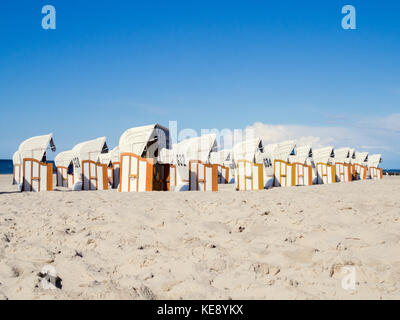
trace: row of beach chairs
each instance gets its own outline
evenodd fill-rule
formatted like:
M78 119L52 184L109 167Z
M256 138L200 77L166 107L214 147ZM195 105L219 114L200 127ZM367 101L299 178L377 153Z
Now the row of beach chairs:
M294 141L265 145L260 138L244 141L237 144L230 150L218 150L215 133L185 140L171 146L169 140L169 129L158 124L127 129L121 137L118 146L109 151L105 137L80 143L70 150L61 152L55 157L56 173L56 186L76 190L99 190L116 189L121 192L172 191L217 191L220 184L234 183L236 190L259 190L274 187L306 186L310 185L383 178L382 169L378 167L382 160L380 155L371 155L348 148L342 148L335 151L332 146L315 150L308 146L297 146ZM52 134L28 138L19 147L13 158L14 169L13 183L19 186L21 191L53 191L53 165L47 161L47 151L56 151Z

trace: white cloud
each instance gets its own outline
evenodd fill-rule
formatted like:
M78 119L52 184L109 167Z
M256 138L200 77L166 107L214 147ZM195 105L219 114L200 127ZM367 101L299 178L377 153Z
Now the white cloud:
M255 135L260 137L267 143L274 143L286 140L296 140L298 145L306 144L310 144L315 148L332 145L336 148L345 147L351 147L372 153L381 153L388 159L396 159L400 153L400 114L393 114L389 116L380 118L374 117L355 120L352 125L334 126L316 126L294 125L276 125L266 124L258 122L246 128L254 130Z
M393 114L386 117L379 118L365 119L359 122L359 125L364 128L368 128L371 130L376 130L381 131L383 130L391 133L392 134L400 134L400 113L395 113L397 114Z

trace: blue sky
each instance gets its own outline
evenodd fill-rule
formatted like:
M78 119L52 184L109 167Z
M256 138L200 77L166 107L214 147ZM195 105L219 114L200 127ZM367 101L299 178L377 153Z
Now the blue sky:
M168 126L168 120L178 120L179 129L186 128L245 128L256 124L258 132L271 142L288 138L309 138L316 144L330 143L338 147L349 145L363 150L382 153L384 157L384 167L400 167L400 34L400 2L396 1L123 1L69 1L3 0L0 5L0 125L1 142L0 158L10 158L21 141L31 136L53 132L58 151L70 149L79 142L105 135L110 147L115 146L126 128L157 122ZM341 29L342 5L353 4L357 13L357 30ZM47 4L56 6L57 30L43 30L41 7Z

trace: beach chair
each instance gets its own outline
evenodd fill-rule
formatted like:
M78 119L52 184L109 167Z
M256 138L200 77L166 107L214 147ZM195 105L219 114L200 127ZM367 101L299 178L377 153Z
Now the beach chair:
M366 180L367 178L367 173L368 169L367 166L366 166L356 163L352 165L352 170L353 180Z
M218 191L218 171L209 168L213 168L209 162L210 154L216 150L216 134L206 134L199 137L195 137L181 141L173 145L171 149L161 148L157 161L170 165L170 189L177 192L193 190L204 191Z
M336 181L336 170L334 165L323 163L320 162L316 164L317 172L317 184L328 184L335 183Z
M368 174L369 178L376 180L378 179L382 179L383 177L383 171L382 169L378 167L382 162L382 158L381 154L372 154L368 156L367 164L368 170Z
M120 156L120 179L119 192L138 192L153 191L153 160L148 158L144 158L140 157L133 153L123 152Z
M336 182L348 182L352 181L352 168L351 164L348 163L336 162L335 165L336 178Z
M378 180L383 179L383 169L381 168L374 167L370 167L370 178L374 180Z
M125 192L130 191L134 192L139 191L166 191L170 189L170 163L159 161L160 154L163 154L163 150L169 151L170 144L169 139L169 129L159 124L154 124L130 128L121 135L119 142L119 152L125 156L120 159L120 183L124 185L119 189ZM139 179L136 181L134 175L138 175ZM133 181L138 182L136 187ZM132 156L138 157L133 160ZM147 172L146 166L149 166ZM138 164L140 168L136 168ZM124 158L124 163L121 162Z
M120 157L119 147L116 147L110 151L109 152L100 154L98 158L98 162L107 165L107 175L109 186L113 189L117 189L119 185Z
M31 158L23 158L23 176L22 191L29 191L34 192L49 191L53 190L53 178L52 180L53 172L53 165L50 163L41 162L35 159Z
M158 191L169 191L170 189L170 165L168 164L163 164L157 163L153 165L153 189L151 190Z
M233 182L234 178L235 164L233 160L232 150L225 149L215 152L211 152L210 155L209 163L218 166L218 184L228 184Z
M274 160L274 186L277 187L286 187L295 186L296 184L296 165L288 163L288 162L281 160Z
M72 169L72 161L73 155L72 151L63 151L65 152L60 152L55 158L54 160L56 168L56 186L61 187L71 187L73 186L69 183L68 174L70 165Z
M107 165L98 163L92 160L82 160L82 190L108 190L108 182Z
M218 191L218 171L216 166L210 164L206 164L199 160L189 160L189 191L211 191L213 192Z
M263 164L259 164L246 160L237 160L236 163L237 167L235 172L236 178L235 176L236 184L236 190L241 191L247 191L260 190L264 189L264 181Z
M280 177L282 173L282 186L293 186L295 182L291 180L292 178L291 176L290 179L286 185L286 179L283 172L284 168L282 167L288 165L291 169L295 167L291 167L290 161L294 159L293 157L296 153L296 142L293 140L287 140L289 141L278 142L280 143L266 144L262 143L260 151L255 155L256 163L262 163L264 172L264 188L268 189L275 186L281 186L279 182ZM302 162L299 158L295 162ZM278 167L282 169L282 172L279 172ZM277 164L274 162L277 161Z
M299 186L304 186L311 185L313 184L313 180L312 173L313 169L311 165L307 165L303 163L300 163L296 162L291 164L294 166L295 176L295 180L294 185Z
M46 158L46 153L49 146L53 153L56 149L52 138L52 134L37 136L28 139L21 143L18 150L20 162L22 165L20 181L21 191L32 191L34 192L49 191L53 190L53 166L51 163L47 163Z
M68 185L73 191L92 190L108 190L108 178L107 165L99 162L100 155L108 153L108 147L106 143L106 137L101 137L99 138L87 141L77 144L71 151L72 160L71 161L70 170L68 170Z
M67 188L68 186L68 168L63 166L57 166L56 169L56 186L60 187L64 187Z

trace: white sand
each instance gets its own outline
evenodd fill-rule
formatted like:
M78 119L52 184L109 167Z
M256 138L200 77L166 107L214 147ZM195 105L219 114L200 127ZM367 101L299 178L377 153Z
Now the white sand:
M147 193L120 193L113 191L18 193L15 186L11 186L11 176L0 176L0 299L101 299L105 298L118 299L254 299L400 299L400 177L386 177L381 181L368 181L329 185L289 188L278 188L256 192L236 192L228 185L219 193L186 192L182 193L155 192ZM46 264L54 266L62 280L62 289L44 290L38 274ZM356 290L342 289L342 266L353 266L356 274Z

